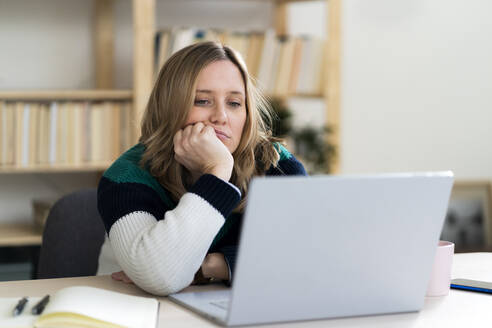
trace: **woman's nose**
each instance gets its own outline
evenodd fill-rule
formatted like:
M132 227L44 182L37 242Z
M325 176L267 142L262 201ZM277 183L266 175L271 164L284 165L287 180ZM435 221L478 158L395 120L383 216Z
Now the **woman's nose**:
M225 104L219 103L215 106L211 116L211 121L214 123L223 123L227 121L227 114Z

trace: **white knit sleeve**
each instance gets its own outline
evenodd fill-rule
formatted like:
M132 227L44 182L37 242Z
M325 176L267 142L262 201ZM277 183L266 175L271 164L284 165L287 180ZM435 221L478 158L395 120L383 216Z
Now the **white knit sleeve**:
M224 216L208 202L201 197L193 193L186 193L182 197L175 209L166 212L163 220L158 220L148 212L132 212L122 217L115 222L109 233L109 239L118 263L135 284L149 293L160 295L167 295L178 291L186 287L191 283L203 260L214 238L224 223Z

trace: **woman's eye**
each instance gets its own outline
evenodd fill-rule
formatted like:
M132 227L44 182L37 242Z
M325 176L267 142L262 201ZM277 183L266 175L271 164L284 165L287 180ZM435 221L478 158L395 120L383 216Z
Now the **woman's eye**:
M198 105L205 105L209 103L210 102L206 99L197 99L196 101L195 99L195 104Z
M241 105L241 103L237 102L232 101L234 102L229 102L229 105L233 107L240 107Z

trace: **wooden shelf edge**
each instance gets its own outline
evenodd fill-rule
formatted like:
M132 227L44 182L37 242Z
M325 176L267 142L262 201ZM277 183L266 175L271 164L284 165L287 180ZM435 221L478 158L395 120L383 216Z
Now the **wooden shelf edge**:
M133 90L26 90L24 91L18 90L16 91L0 91L0 100L74 100L133 100Z
M33 224L25 223L2 223L0 226L0 247L21 246L36 246L41 245L42 241L42 232L36 229Z
M478 179L464 179L456 178L455 177L454 186L465 187L485 187L492 186L492 180L486 178Z
M278 4L289 3L308 2L312 2L317 0L270 0Z
M52 165L48 164L29 166L16 166L12 165L6 166L0 166L0 174L11 174L34 173L67 173L74 172L72 173L81 172L100 172L106 170L111 164L111 162L105 162L101 163L92 163L70 164L58 164Z
M268 94L264 94L269 98L282 98L280 99L289 98L305 98L322 99L326 98L323 94L311 93L303 93L283 94L272 94L266 93Z

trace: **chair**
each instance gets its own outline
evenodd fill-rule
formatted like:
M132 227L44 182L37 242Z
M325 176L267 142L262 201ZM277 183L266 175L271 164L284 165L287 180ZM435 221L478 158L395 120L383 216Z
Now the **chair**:
M68 277L96 275L100 250L105 237L105 229L97 208L97 189L86 189L69 194L58 200L51 209L47 219L43 234L43 238L38 265L37 279Z

